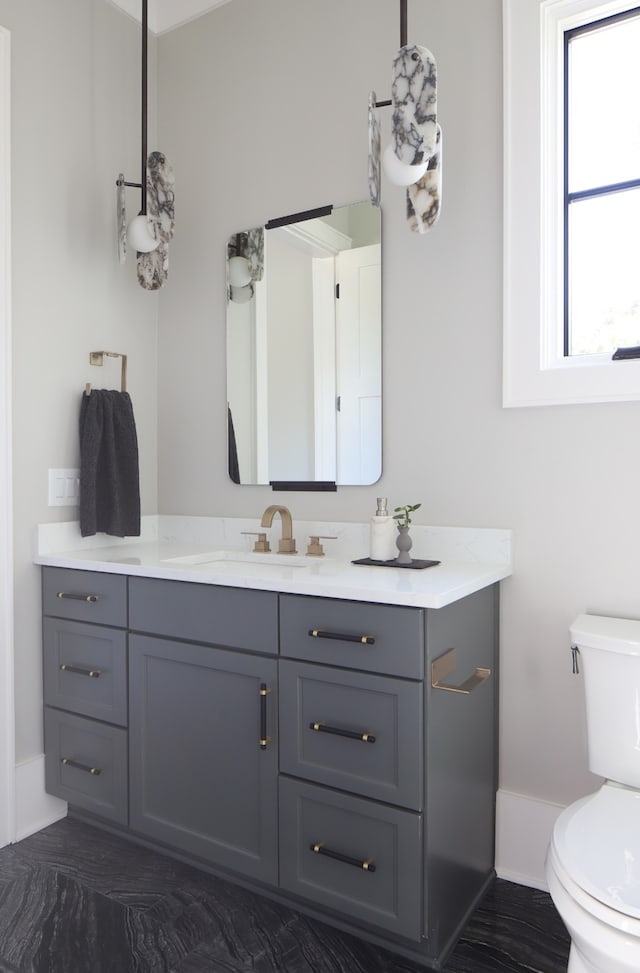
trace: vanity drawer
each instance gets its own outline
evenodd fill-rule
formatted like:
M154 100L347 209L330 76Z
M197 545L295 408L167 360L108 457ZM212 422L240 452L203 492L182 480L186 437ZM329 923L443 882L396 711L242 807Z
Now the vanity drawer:
M43 614L80 621L111 625L117 627L127 627L127 613L126 577L122 575L51 567L44 567L43 572Z
M424 672L424 613L422 609L305 596L283 595L280 601L281 651L283 655L308 661L394 675L406 678L422 679Z
M281 660L279 690L280 738L280 769L285 773L416 810L423 808L423 777L422 684L388 677Z
M130 626L132 630L180 639L268 654L278 654L278 606L277 595L271 592L177 581L171 581L137 577L129 579Z
M121 630L46 617L43 624L44 664L44 689L45 703L60 708L108 722L127 726L127 660L126 633Z
M281 886L291 892L348 916L416 941L420 940L422 929L422 816L313 785L280 777L280 812Z
M46 707L45 712L45 780L46 790L76 806L92 812L106 819L122 824L128 824L128 794L127 735L126 730Z

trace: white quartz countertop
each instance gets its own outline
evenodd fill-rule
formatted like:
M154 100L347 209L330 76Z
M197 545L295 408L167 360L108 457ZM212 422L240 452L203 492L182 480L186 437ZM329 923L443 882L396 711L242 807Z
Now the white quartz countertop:
M425 569L355 565L351 561L368 555L368 525L306 522L293 525L299 553L288 562L285 555L275 557L251 552L254 539L243 532L257 530L256 521L237 518L144 517L141 538L116 539L105 535L82 539L77 523L40 525L37 530L35 564L192 582L427 608L439 608L511 576L511 532L503 529L411 526L414 544L411 554L414 558L438 560L442 563ZM336 539L323 541L326 553L323 557L304 556L310 534L332 535ZM269 534L272 551L276 553L280 525L277 517Z

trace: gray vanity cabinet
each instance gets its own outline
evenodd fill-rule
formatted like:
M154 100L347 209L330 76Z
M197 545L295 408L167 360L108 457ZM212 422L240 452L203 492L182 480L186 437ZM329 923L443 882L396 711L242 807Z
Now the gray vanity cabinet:
M127 691L127 607L126 578L113 575L48 567L43 574L43 659L45 718L45 779L47 791L78 807L120 824L128 822Z
M498 613L497 586L488 587L437 610L156 579L44 568L45 727L47 789L96 819L124 825L132 836L237 879L269 896L439 970L494 875L495 798L497 785Z

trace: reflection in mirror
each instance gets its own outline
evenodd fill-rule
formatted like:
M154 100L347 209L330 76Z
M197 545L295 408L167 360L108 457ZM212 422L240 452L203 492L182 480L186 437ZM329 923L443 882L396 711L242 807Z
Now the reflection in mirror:
M381 474L381 241L380 210L365 202L335 209L328 207L234 234L227 244L227 364L229 439L229 476L240 484L296 483L298 488L322 489L330 485L365 485L375 483Z

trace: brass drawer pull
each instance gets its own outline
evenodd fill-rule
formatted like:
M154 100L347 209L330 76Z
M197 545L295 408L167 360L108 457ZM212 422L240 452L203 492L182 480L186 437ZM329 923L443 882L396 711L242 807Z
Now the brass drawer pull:
M94 594L71 593L69 592L61 591L57 592L57 599L67 599L83 601L94 603L99 601L99 596Z
M346 641L355 642L355 643L371 645L375 644L375 637L364 635L356 635L324 631L316 629L311 629L308 633L309 637Z
M98 678L102 674L102 670L96 669L87 669L73 665L65 664L61 664L59 668L64 672L68 672L85 676L92 678Z
M375 735L368 733L361 733L357 731L353 731L331 726L321 722L311 722L308 727L314 731L332 734L368 743L375 743L376 739Z
M267 734L267 695L272 691L265 683L261 683L259 692L260 698L260 736L259 745L261 750L266 750L267 744L271 742L271 738Z
M476 667L474 673L469 678L459 685L453 685L444 681L456 668L456 648L452 648L432 662L431 671L431 682L432 688L467 695L473 691L491 675L491 669L487 668Z
M371 858L364 861L348 856L325 847L323 843L314 843L310 845L310 850L317 854L329 857L333 859L356 867L369 872L375 872L376 868L375 864Z
M68 766L81 770L92 775L97 776L101 774L101 769L83 764L70 758L63 757L61 760L62 764Z

